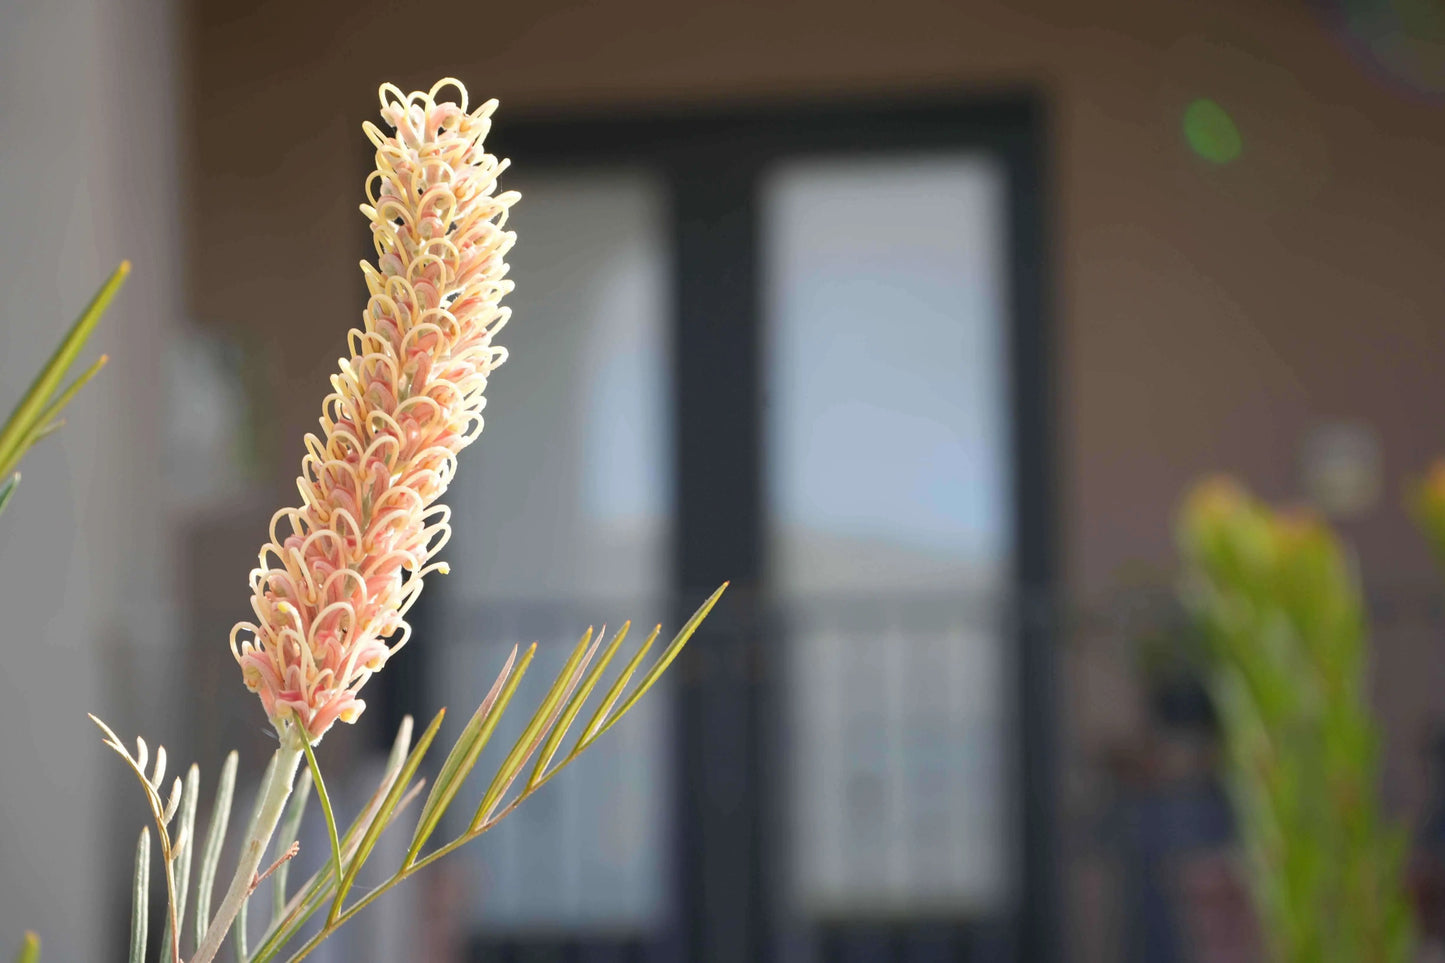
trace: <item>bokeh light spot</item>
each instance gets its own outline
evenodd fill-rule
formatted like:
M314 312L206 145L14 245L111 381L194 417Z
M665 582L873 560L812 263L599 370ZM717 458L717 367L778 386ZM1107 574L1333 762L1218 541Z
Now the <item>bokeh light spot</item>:
M1184 113L1183 120L1184 135L1192 150L1200 157L1212 163L1221 165L1234 161L1242 151L1243 143L1239 130L1226 110L1213 100L1201 97L1189 104Z

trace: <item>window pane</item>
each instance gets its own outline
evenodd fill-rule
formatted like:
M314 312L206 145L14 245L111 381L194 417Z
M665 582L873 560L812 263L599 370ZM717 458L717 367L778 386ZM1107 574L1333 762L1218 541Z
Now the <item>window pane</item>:
M791 816L795 894L806 912L975 915L1001 909L1009 887L1006 666L998 601L1008 578L1012 521L1004 285L1003 175L987 158L963 154L808 160L778 166L763 189L770 575L791 634Z
M511 353L488 389L490 417L481 442L467 453L454 501L456 537L448 549L463 579L453 579L447 589L474 599L541 599L648 595L665 584L666 549L671 508L664 204L661 186L642 174L593 173L507 181L524 194L509 222L520 238L510 257L516 289L507 299L514 316L498 339Z
M587 624L662 621L671 505L668 409L664 197L660 184L642 173L592 172L510 181L523 195L511 221L520 238L511 258L517 289L508 300L515 314L499 339L512 352L489 388L491 418L479 444L468 452L451 497L456 533L448 549L455 574L442 581L434 687L453 709L447 724L453 738L494 679L513 643L541 642L536 659L478 769L493 772ZM653 928L662 916L667 832L669 697L664 684L568 771L467 850L473 925L486 936L603 929L616 933ZM469 786L472 808L461 800L455 810L470 815L487 782Z

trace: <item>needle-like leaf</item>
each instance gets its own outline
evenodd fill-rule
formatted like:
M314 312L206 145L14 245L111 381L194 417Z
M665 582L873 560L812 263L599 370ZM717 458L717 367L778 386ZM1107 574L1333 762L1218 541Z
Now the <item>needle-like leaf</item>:
M108 355L102 355L69 385L41 414L34 422L29 432L17 450L21 455L43 439L63 427L66 421L58 416L62 411L87 383L109 362Z
M404 864L411 865L431 835L488 742L518 683L526 671L536 649L529 649L517 671L513 672L519 648L515 645L487 695L452 748L422 809Z
M622 695L636 670L660 634L661 625L657 625L644 640L642 644L624 667L594 711L587 724L579 735L571 754L575 756L590 745L607 719L611 709Z
M341 910L345 897L354 883L357 875L389 822L407 786L439 729L445 715L445 709L439 711L417 742L393 782L390 790L359 844L336 891L328 917L328 925L334 923Z
M329 855L326 864L316 871L285 906L285 914L279 922L272 922L252 957L250 963L265 963L273 958L300 930L334 891L337 881ZM371 825L371 820L383 799L378 791L342 838L342 856L344 861L354 852L362 831ZM415 798L423 787L424 781L418 781L398 802L394 812L399 813ZM389 790L390 783L384 781L379 789Z
M330 798L312 748L307 739L301 739L306 755L309 772L316 787L328 832L336 878L339 884L341 876L341 848L336 826L336 821ZM277 903L278 912L284 908L284 899Z
M382 782L387 797L373 812L376 796L342 839L341 847L348 869L324 923L289 959L293 963L304 959L338 928L400 882L480 836L555 775L631 708L670 664L723 593L726 583L698 609L614 715L609 710L622 698L630 680L661 629L655 629L616 680L572 750L556 767L545 768L494 817L484 808L479 814L483 819L456 838L418 859L419 849L412 849L400 868L343 910L344 899L381 832L394 820L401 786L409 779L440 725L440 715L434 720L391 784ZM552 737L574 720L590 691L595 688L626 633L626 625L609 644L600 663L579 687L578 683L601 642L601 636L588 647L585 634L493 782L503 788L493 801L494 805L539 745L546 741L547 751L554 754L562 736ZM328 885L334 880L329 866L318 871L288 905L282 924L271 927L251 963L269 963L292 940L328 897ZM465 775L468 741L483 730L470 722L452 752L443 768L446 780L453 781ZM521 672L503 673L500 691L495 683L488 699L495 698L489 712L480 710L472 719L495 720L504 712ZM423 807L427 823L446 806ZM416 784L403 795L402 802L414 797L422 786ZM353 844L353 835L363 825L367 828L362 841Z
M41 414L36 423L41 426L40 431L52 430L47 427L57 422L61 413L83 387L99 373L109 361L109 356L103 354L64 389Z
M294 790L276 838L275 855L278 860L298 838L300 825L314 780L313 769L308 769L302 773ZM273 913L273 924L284 914L286 902L286 886L291 860L282 860L272 875ZM332 822L329 799L324 795L324 788L321 794L327 814L328 824ZM334 828L331 834L335 839Z
M570 694L595 647L589 648L593 630L589 627L577 644L543 700L495 775L484 796L470 827L473 831L485 822L542 740L546 731L555 721L563 706L563 702Z
M23 443L30 435L95 326L130 272L130 263L123 260L76 321L29 388L0 431L0 474L7 474L23 453Z
M332 855L325 864L311 875L287 904L281 922L273 921L253 957L253 963L266 963L294 936L332 891L337 881ZM414 723L411 715L403 717L387 761L383 776L377 788L341 838L342 864L354 852L362 833L369 826L394 783L410 749Z
M629 711L670 665L727 589L730 583L725 582L700 606L679 631L667 648L643 679L607 722L602 725L597 735L606 731Z
M403 717L388 757L384 772L383 782L389 782L399 770L409 751L414 725L413 717L408 714Z
M145 963L145 956L147 940L150 839L150 827L143 827L137 843L133 883L133 900L131 920L129 963Z
M209 924L210 908L217 869L232 809L239 754L233 750L226 758L221 771L198 875L195 932L197 947L204 937Z
M624 623L570 700L567 707L549 733L547 740L538 756L536 765L527 785L528 791L536 788L544 780L548 766L574 720L589 697L628 633L631 625L630 621Z

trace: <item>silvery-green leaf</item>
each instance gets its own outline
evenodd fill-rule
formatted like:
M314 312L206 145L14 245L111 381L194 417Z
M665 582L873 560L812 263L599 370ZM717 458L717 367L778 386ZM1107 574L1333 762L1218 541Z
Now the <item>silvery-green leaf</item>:
M145 963L145 956L147 940L150 839L149 827L143 827L137 844L133 882L133 899L131 919L129 963Z
M300 826L313 784L312 770L308 769L301 774L276 837L275 858L280 859L298 838ZM286 888L291 860L287 859L279 864L272 876L273 910L273 925L280 919L284 912L286 901ZM325 807L329 811L330 805L328 800Z
M238 754L233 750L226 758L222 768L202 856L198 876L195 927L195 939L198 947L205 935L210 919L210 909L217 869L231 813L238 765Z

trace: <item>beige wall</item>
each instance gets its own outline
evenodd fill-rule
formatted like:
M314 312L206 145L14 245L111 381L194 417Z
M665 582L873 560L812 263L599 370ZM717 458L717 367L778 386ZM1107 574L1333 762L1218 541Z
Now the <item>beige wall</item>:
M366 154L357 127L374 112L374 88L384 78L414 87L451 72L513 112L548 105L600 105L1035 85L1051 98L1064 539L1069 587L1086 598L1111 585L1121 564L1168 558L1167 519L1181 487L1203 470L1237 469L1272 496L1290 492L1298 432L1317 418L1351 416L1369 419L1383 432L1392 482L1445 446L1445 434L1425 415L1445 403L1445 283L1445 105L1402 93L1371 77L1303 3L945 3L911 0L890 3L542 2L525 4L349 4L300 16L289 3L197 3L193 301L200 318L274 332L290 347L282 375L323 372L362 299L354 262L365 241L355 203ZM1178 119L1194 96L1212 96L1228 105L1245 130L1246 156L1234 166L1211 170L1184 150ZM1357 532L1368 565L1421 575L1426 559L1393 511ZM287 465L300 441L288 435Z
M0 523L0 652L0 958L8 959L27 927L42 934L46 960L113 960L121 954L109 924L121 903L145 804L132 778L102 746L86 711L103 714L123 733L142 731L179 749L176 728L166 725L176 690L167 688L176 641L170 532L165 515L163 358L181 303L177 31L167 0L77 0L51 4L0 4L0 303L0 404L8 411L98 285L124 256L134 261L134 272L99 328L86 358L108 351L113 361L66 411L67 425L26 457L21 485Z

